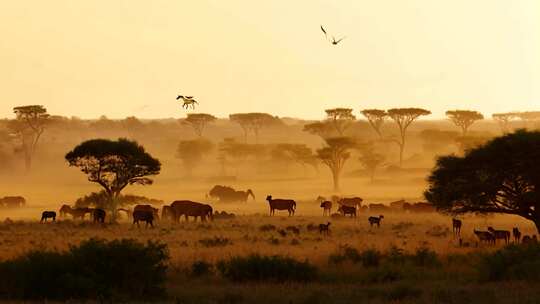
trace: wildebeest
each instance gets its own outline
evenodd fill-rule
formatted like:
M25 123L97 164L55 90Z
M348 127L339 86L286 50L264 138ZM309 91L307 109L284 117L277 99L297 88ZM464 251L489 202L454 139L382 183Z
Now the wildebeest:
M322 201L320 205L321 208L323 208L323 216L328 215L328 217L331 213L332 206L332 202L330 201Z
M372 216L368 218L368 223L369 221L370 227L371 227L376 224L378 228L379 227L380 227L381 220L385 217L382 215L377 216L379 217L374 217Z
M132 215L133 217L133 224L137 224L138 228L139 227L139 221L143 221L146 222L146 228L148 228L149 223L152 228L153 228L154 213L153 211L145 210L135 210Z
M495 238L494 236L491 232L487 231L479 231L475 229L473 231L474 233L478 238L480 242L485 242L488 244L495 244Z
M56 212L54 211L43 211L42 214L40 222L42 222L41 223L45 221L46 223L48 218L52 218L52 221L55 221L56 217Z
M93 222L96 223L96 222L103 223L105 222L106 212L106 211L102 209L97 208L93 210L92 214L93 218Z
M326 224L319 224L319 231L321 235L323 232L327 235L328 235L330 231L329 228L329 226L332 224L329 222Z
M26 203L26 201L24 197L20 196L7 196L0 199L0 206L3 206L11 208L23 207Z
M144 210L152 212L154 216L154 219L158 220L159 218L159 209L152 206L153 205L145 204L146 205L139 204L134 207L134 212L139 210Z
M360 207L363 200L362 198L358 197L353 197L349 198L342 198L338 200L338 204L343 205L341 206L346 206L358 208Z
M348 206L342 205L338 208L338 212L339 212L344 216L349 215L352 217L356 217L357 215L357 210L355 206Z
M452 219L453 233L458 236L460 235L460 231L462 226L462 221L458 219Z
M492 233L495 239L495 244L497 239L502 239L504 240L506 244L508 244L510 239L510 231L504 230L496 230L492 227L488 227L488 231Z
M385 212L389 212L391 208L381 203L373 203L369 204L369 211L374 213Z
M415 213L426 213L435 212L436 210L434 206L432 204L424 202L420 202L412 204L408 203L404 203L403 206L403 210Z
M197 217L201 217L201 221L205 221L208 216L213 221L213 210L211 206L207 204L204 204L187 200L177 200L170 204L174 214L174 218L175 222L178 222L181 216L184 215L187 222L189 216L195 217L196 222Z
M516 227L514 227L512 231L514 239L515 244L516 243L519 243L521 238L521 234L520 230Z
M276 209L277 210L287 210L289 214L289 216L294 215L296 207L296 203L294 200L288 199L273 199L271 195L268 195L266 199L268 201L270 209L270 215L274 215Z

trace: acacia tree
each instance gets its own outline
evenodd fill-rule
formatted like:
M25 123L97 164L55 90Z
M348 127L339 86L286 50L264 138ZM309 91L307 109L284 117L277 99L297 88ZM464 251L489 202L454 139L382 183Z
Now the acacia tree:
M214 147L213 143L207 140L203 139L196 139L194 140L188 140L180 141L177 150L177 158L181 159L186 170L188 176L192 176L193 169L199 164L205 154L208 154Z
M210 114L200 113L193 113L191 114L187 114L187 118L183 120L182 121L183 124L186 124L192 127L195 133L200 137L202 137L203 133L204 130L207 125L214 122L217 118L214 116Z
M319 136L324 139L330 137L334 132L334 128L326 121L318 121L316 122L315 122L304 125L303 130L303 131Z
M123 190L126 186L135 184L142 185L151 185L154 181L147 176L159 174L161 167L161 163L145 151L144 147L140 145L135 141L121 138L115 141L106 139L96 139L85 141L66 154L65 158L68 162L70 166L77 167L88 176L88 181L99 184L105 190L107 198L113 214L112 218L115 219L117 214L118 198Z
M21 142L21 149L24 154L25 166L26 172L30 171L32 163L32 158L35 152L39 140L44 131L50 116L47 112L46 108L40 105L30 105L26 106L21 106L13 108L13 110L17 118L9 123L8 127L11 131Z
M476 111L464 110L454 110L452 111L447 111L446 114L453 123L457 126L461 128L462 132L462 136L466 136L469 128L472 124L478 120L482 120L484 118L482 114Z
M335 129L339 135L339 136L343 136L344 132L349 128L351 124L355 121L356 117L352 113L353 110L349 108L335 108L333 109L329 109L325 110L327 116L327 120Z
M353 139L349 137L334 137L325 139L326 143L326 146L322 148L317 150L317 156L324 164L328 166L331 172L333 177L334 191L339 191L340 187L339 185L341 173L344 166L346 162L350 157L350 149L354 147L355 143Z
M517 113L511 112L507 112L509 113L496 113L492 114L492 117L499 125L503 134L504 134L508 133L509 129L509 124L511 120L517 117Z
M428 115L432 113L427 110L419 108L394 108L387 111L388 115L398 126L400 133L399 140L394 141L400 146L400 166L402 165L403 155L405 144L406 136L406 132L409 126L418 118L423 115Z
M388 115L385 110L373 109L365 109L367 110L362 110L361 112L367 119L369 123L374 130L376 132L380 139L382 139L382 137L381 128L385 120L388 116Z
M258 139L259 133L262 128L267 127L275 123L278 123L279 119L278 118L266 113L238 113L236 114L232 114L229 116L230 120L235 122L240 125L244 132L244 138L247 143L247 136L249 131L251 131L255 134L256 143L258 143Z
M478 213L496 213L517 215L525 218L533 222L540 234L540 170L540 132L530 132L523 130L496 138L481 147L471 150L462 157L452 155L439 158L435 167L428 179L429 185L423 196L440 211L451 214Z
M373 146L368 146L361 150L359 160L363 167L368 171L370 178L371 183L373 184L376 171L380 166L384 164L385 159L384 155L375 152Z

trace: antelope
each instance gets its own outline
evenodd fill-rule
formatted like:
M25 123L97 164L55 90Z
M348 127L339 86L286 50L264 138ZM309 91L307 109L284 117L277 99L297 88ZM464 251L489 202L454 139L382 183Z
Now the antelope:
M368 218L368 219L370 226L371 227L376 224L378 228L379 226L380 228L380 224L381 220L385 217L382 215L378 216L380 217L374 217L372 216Z
M507 245L510 239L510 232L506 230L496 230L492 227L488 227L488 231L492 233L495 239L495 244L497 239L504 239Z
M521 238L521 233L517 227L514 227L512 231L514 239L514 243L519 243Z
M323 216L327 215L330 216L332 207L332 202L330 201L322 201L320 205L321 208L323 208Z
M478 238L480 242L485 242L489 244L495 244L495 238L493 234L491 232L487 231L477 231L475 228L473 231L474 233Z
M452 219L452 221L453 231L454 235L460 236L460 233L462 225L462 221L458 219Z
M320 224L319 226L319 230L320 234L323 234L323 232L327 235L328 235L330 231L329 228L329 226L332 224L329 222L326 224Z

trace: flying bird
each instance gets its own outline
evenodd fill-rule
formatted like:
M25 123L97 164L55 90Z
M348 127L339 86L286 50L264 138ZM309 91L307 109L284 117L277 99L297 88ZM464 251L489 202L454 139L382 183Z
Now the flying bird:
M332 36L332 40L328 39L328 35L327 32L322 25L320 27L325 36L325 37L328 41L332 43L332 45L336 45L342 41L342 40L346 38L345 36L341 38L336 40L335 36Z

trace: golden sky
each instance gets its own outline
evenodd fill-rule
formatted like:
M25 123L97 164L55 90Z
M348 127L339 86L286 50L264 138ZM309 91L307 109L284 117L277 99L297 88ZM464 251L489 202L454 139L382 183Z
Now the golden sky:
M255 111L302 118L322 118L324 109L332 107L353 107L357 116L360 109L420 106L433 111L432 118L441 118L447 109L461 108L478 110L488 115L500 111L540 109L540 0L271 0L265 1L243 0L152 0L32 0L0 0L0 117L13 117L11 107L24 104L44 104L52 114L90 118L103 115L117 119L132 115L145 118L182 117L186 114L175 100L177 94L194 95L201 105L195 110L223 117L233 112ZM338 47L328 44L319 28L320 23L331 33L348 36Z

